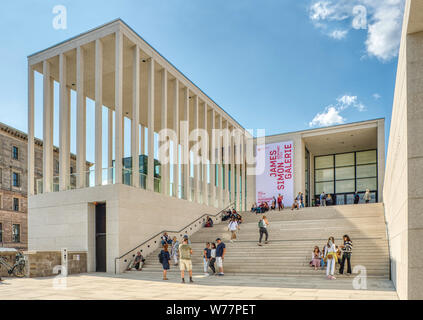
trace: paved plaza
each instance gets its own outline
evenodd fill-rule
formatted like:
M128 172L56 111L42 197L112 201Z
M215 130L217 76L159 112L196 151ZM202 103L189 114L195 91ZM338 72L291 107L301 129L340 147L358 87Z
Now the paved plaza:
M194 284L182 284L176 272L169 273L169 281L161 281L162 274L157 272L144 272L140 271L116 275L101 273L97 273L74 275L64 278L51 277L45 278L6 278L0 286L0 300L13 299L57 299L61 300L88 299L173 299L177 300L190 299L209 299L214 300L231 299L263 299L292 300L309 299L313 300L322 299L347 300L354 299L374 299L393 300L398 298L392 283L388 280L371 278L367 279L367 290L354 290L352 286L353 278L343 277L333 281L317 276L290 277L244 275L226 275L222 277L197 275L193 276Z

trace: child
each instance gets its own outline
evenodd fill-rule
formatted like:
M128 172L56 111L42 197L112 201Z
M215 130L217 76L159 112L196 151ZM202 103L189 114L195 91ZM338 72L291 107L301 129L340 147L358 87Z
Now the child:
M216 272L215 268L216 254L216 244L214 243L212 243L211 246L210 255L209 266L212 270L214 275Z
M318 270L319 267L320 269L321 253L318 246L315 246L312 255L311 266L314 267L314 270Z

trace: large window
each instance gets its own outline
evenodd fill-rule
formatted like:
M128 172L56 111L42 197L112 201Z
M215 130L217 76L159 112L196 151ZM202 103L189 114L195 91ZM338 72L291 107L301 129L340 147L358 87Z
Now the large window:
M376 201L378 188L377 183L377 150L369 150L363 151L321 156L315 157L315 193L316 199L322 192L333 195L337 204L348 204L353 202L353 195L355 191L363 193L368 189L370 190L374 201Z

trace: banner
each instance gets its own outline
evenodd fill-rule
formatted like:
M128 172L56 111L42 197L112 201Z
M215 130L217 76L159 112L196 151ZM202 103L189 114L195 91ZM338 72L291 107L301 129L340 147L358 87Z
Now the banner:
M280 193L283 197L283 202L284 206L291 206L294 200L294 169L293 165L294 161L294 154L293 141L287 141L270 144L256 146L257 154L264 153L264 156L258 157L256 168L264 167L264 172L256 175L256 201L259 206L263 202L268 202L269 207L271 206L273 197L277 198Z

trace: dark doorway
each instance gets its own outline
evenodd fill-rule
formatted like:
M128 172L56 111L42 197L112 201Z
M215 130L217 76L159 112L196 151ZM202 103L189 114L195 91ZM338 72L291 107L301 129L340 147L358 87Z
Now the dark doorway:
M106 272L106 206L105 202L100 204L96 204L95 216L96 226L95 224L96 240L96 272Z

